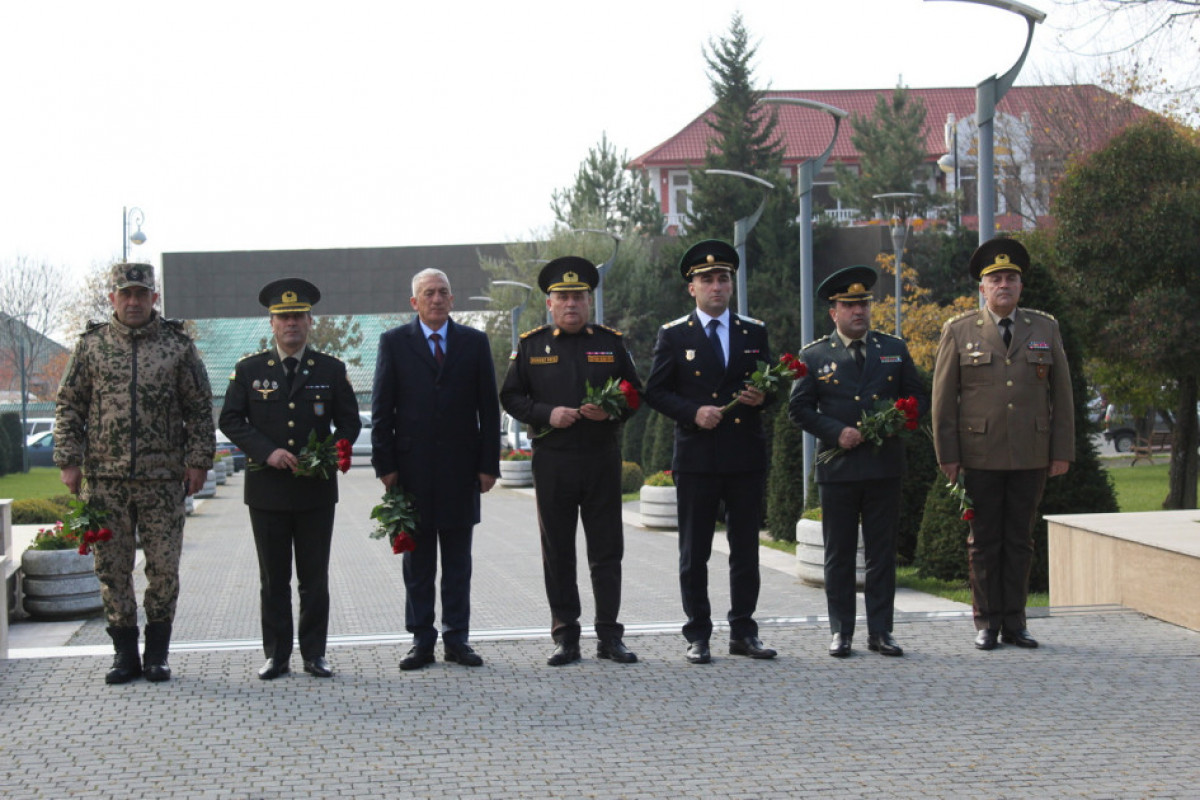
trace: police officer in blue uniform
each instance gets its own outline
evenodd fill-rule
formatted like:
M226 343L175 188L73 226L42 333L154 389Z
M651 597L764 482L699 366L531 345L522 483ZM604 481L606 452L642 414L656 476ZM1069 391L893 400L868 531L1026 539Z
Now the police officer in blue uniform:
M320 291L308 281L285 277L262 288L258 299L269 311L275 346L240 360L230 378L219 423L221 430L248 455L250 466L246 473L244 499L249 508L260 568L263 642L267 660L257 675L267 681L288 672L293 640L291 601L291 563L294 550L300 603L299 643L305 671L318 678L333 675L325 657L329 607L328 565L338 491L336 473L328 478L297 476L292 473L312 430L321 441L330 435L353 442L362 428L356 400L343 362L306 346L312 322L311 307L320 299Z
M869 266L851 266L831 274L817 289L818 297L829 302L835 331L807 345L800 353L808 373L793 385L788 416L820 441L822 451L841 448L844 452L817 466L825 550L825 589L833 639L828 652L837 658L850 655L855 623L855 575L858 532L861 523L866 566L865 591L869 649L890 657L904 654L892 635L895 585L895 556L905 455L899 437L888 437L879 448L864 442L857 425L864 411L873 414L882 400L890 406L899 398L916 397L921 415L928 410L929 397L902 339L869 329L871 292L878 274Z
M754 616L761 582L758 561L759 535L767 458L761 411L768 398L746 384L759 361L772 362L765 326L759 321L740 316L729 309L739 257L733 246L718 240L707 240L690 247L680 262L680 273L696 303L696 310L660 328L646 391L647 404L676 421L672 469L676 487L679 520L680 586L686 621L683 629L688 663L705 664L711 661L709 644L712 628L707 569L720 502L724 501L730 554L730 653L761 659L774 658L776 651L762 645ZM726 413L722 408L735 399L739 401Z

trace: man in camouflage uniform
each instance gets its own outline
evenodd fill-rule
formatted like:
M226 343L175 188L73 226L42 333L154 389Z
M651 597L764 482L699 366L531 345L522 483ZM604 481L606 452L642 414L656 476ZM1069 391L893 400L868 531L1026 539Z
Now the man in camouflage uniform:
M168 650L179 587L178 573L185 516L184 498L202 488L215 448L209 380L199 354L179 321L163 319L153 308L158 299L151 265L120 263L113 266L111 300L114 316L105 323L91 323L81 336L60 387L57 398L54 460L69 491L108 513L111 541L95 544L95 568L116 653L106 683L126 683L144 672L150 681L169 680ZM148 585L143 603L146 620L145 653L139 660L136 598L132 576L137 542L143 547Z

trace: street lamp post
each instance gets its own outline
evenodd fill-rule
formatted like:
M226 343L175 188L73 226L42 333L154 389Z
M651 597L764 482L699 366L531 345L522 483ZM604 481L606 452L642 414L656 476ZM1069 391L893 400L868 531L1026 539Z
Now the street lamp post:
M595 319L597 324L604 324L604 316L603 291L605 274L614 265L621 240L620 235L605 229L572 229L571 233L589 233L610 236L613 240L614 246L611 256L604 262L597 266L598 282L595 292Z
M747 263L746 245L749 234L756 225L765 209L770 190L775 188L774 184L756 176L738 171L718 169L705 170L705 174L726 175L737 177L754 182L764 187L762 199L756 211L746 217L736 220L734 226L734 247L738 254L741 267L737 270L736 285L738 300L738 313L743 316L748 316Z
M122 262L126 262L128 258L128 241L138 246L144 244L147 239L146 235L141 231L141 226L144 221L144 214L141 209L136 207L128 209L123 206ZM131 234L129 229L131 221L137 229Z
M954 174L954 187L953 191L955 228L957 232L961 227L961 214L959 205L960 173L958 142L958 127L953 114L949 114L945 131L945 142L950 151L938 159L937 164L940 170L946 174Z
M793 105L826 112L834 119L834 130L828 146L820 156L803 161L798 168L798 189L800 205L800 222L799 227L801 287L801 346L814 340L814 326L813 311L814 301L812 191L815 177L825 165L835 145L841 122L849 114L845 110L819 102L800 98L773 97L762 99L763 103ZM806 502L814 457L815 443L812 435L806 433L803 438L803 490Z
M518 329L519 321L521 314L528 303L533 291L533 287L521 282L509 280L493 280L490 284L500 286L513 286L525 289L526 291L525 299L517 306L510 310L511 340L512 352L517 352L519 335Z
M20 378L21 406L21 430L20 443L22 455L22 472L28 472L30 468L27 449L28 427L27 402L28 398L27 383L27 368L25 352L25 333L28 329L25 321L31 312L17 315L6 315L6 320L10 336L16 339L18 350L18 366ZM18 324L26 330L18 330Z
M895 333L896 337L901 337L902 305L902 273L903 255L908 233L908 222L903 203L908 200L917 199L922 196L915 193L885 193L872 196L875 200L890 201L894 203L891 218L890 233L893 245L895 273Z
M979 244L983 243L995 237L994 128L995 108L1010 88L1023 65L1031 46L1035 24L1042 22L1046 17L1046 13L1014 0L953 0L995 7L1018 14L1026 19L1028 30L1024 48L1017 62L1002 76L991 76L978 84L976 98L976 120L978 132L977 162L978 166Z

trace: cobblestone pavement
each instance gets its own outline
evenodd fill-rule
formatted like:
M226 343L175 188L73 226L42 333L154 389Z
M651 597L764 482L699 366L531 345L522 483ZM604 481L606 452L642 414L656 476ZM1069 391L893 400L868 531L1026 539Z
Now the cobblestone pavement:
M108 642L99 619L84 624L69 644L44 657L0 661L0 797L129 798L391 797L534 798L819 797L1042 798L1200 797L1200 716L1195 713L1200 677L1200 635L1120 608L1056 609L1032 622L1040 650L975 651L970 621L959 614L900 614L895 634L908 653L897 660L869 654L861 641L847 660L828 658L823 596L780 570L764 569L761 635L781 656L766 663L725 655L718 627L712 665L688 666L682 655L673 536L627 527L624 618L639 664L621 665L595 659L588 639L583 662L554 670L543 663L550 649L532 502L526 492L500 488L484 499L486 521L476 529L473 642L487 662L477 670L440 662L418 672L400 673L396 663L407 648L399 559L367 535L366 514L379 492L367 469L355 468L344 484L333 554L332 680L317 680L297 672L272 682L258 681L257 566L236 476L188 522L171 682L104 686ZM728 602L723 557L713 555L714 609Z

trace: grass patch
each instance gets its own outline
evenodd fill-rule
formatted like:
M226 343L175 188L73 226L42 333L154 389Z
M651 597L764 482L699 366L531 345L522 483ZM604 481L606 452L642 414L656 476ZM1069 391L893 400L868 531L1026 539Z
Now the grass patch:
M897 567L896 587L911 589L970 605L972 601L970 589L967 584L930 578L919 577L915 566ZM1049 603L1048 593L1040 592L1030 592L1027 599L1027 607L1046 607Z
M1162 510L1162 504L1168 492L1169 463L1113 468L1109 470L1116 494L1119 508L1123 512L1157 511Z
M768 537L762 537L760 541L761 545L765 546L772 549L794 555L796 551L796 543L772 539Z
M6 498L15 500L24 499L47 498L68 494L67 490L60 480L60 471L53 467L34 467L27 473L15 473L0 477L0 498Z

